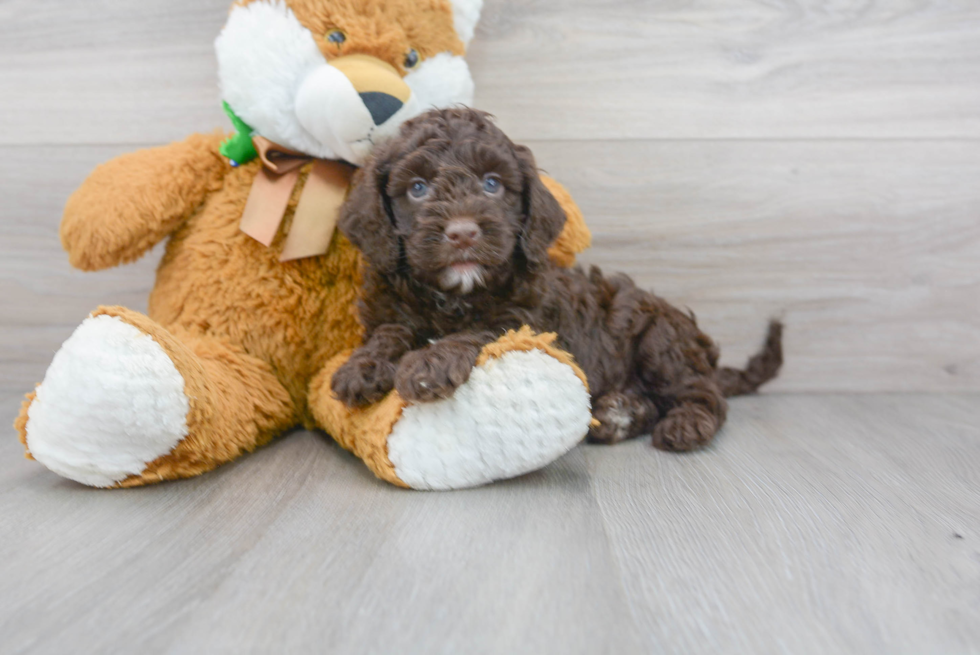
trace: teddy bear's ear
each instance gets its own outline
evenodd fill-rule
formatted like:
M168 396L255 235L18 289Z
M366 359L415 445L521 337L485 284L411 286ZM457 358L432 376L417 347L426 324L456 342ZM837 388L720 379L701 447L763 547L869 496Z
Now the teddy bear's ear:
M474 35L476 27L480 19L483 6L483 0L450 0L453 11L456 32L465 45L468 46Z

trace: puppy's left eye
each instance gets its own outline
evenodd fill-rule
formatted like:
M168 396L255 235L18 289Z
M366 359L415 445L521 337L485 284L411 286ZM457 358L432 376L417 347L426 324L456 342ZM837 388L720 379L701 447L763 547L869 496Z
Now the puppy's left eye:
M413 199L418 200L424 199L429 194L430 188L424 180L418 179L412 182L409 186L408 191L409 196Z
M484 191L487 195L494 196L500 195L503 192L504 188L503 184L500 178L493 174L485 176L483 185Z

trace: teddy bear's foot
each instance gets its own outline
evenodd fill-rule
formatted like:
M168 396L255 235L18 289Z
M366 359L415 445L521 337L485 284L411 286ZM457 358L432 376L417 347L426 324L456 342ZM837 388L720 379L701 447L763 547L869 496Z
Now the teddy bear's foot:
M29 456L61 476L95 487L128 487L199 475L265 443L296 421L295 410L287 391L280 385L268 365L213 337L169 330L141 314L122 308L102 308L78 328L54 358L43 382L29 398L16 424Z
M459 388L451 399L412 405L405 409L388 440L388 454L400 478L413 489L443 490L473 487L522 475L542 468L573 449L586 434L591 419L587 389L569 367L540 351L508 353L474 369L468 382Z
M172 451L188 434L187 416L191 406L184 392L184 380L163 348L148 335L117 317L102 315L88 318L64 344L56 356L26 412L26 445L32 457L55 473L90 486L109 487L143 471L148 463Z
M467 383L461 386L449 400L409 405L395 392L378 405L362 410L349 410L329 395L329 379L342 362L342 357L328 365L311 388L311 407L319 423L343 445L362 458L379 477L398 485L420 490L443 490L468 488L512 478L543 468L573 449L585 436L591 423L590 398L584 377L568 355L551 346L554 336L536 335L527 330L508 335L486 349Z

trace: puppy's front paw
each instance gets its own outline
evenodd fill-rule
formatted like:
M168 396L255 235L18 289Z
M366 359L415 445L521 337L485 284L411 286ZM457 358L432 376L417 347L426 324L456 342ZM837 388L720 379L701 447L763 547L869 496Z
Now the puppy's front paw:
M456 389L466 383L476 362L478 351L462 344L441 343L407 354L402 360L396 373L395 387L400 395L409 402L431 402L451 397Z
M335 373L332 379L332 389L336 398L350 407L363 407L380 401L393 389L396 369L394 363L371 357L359 357L355 355Z

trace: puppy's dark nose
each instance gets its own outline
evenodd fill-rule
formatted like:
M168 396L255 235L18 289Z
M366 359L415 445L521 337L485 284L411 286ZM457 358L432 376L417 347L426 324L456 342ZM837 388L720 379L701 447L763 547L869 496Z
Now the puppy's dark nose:
M401 109L405 105L402 101L395 97L386 93L376 92L367 92L359 94L364 104L370 113L375 124L380 126L388 120Z
M482 233L478 225L474 220L467 218L455 219L450 221L445 230L446 237L453 246L460 249L464 249L473 247L480 237Z

